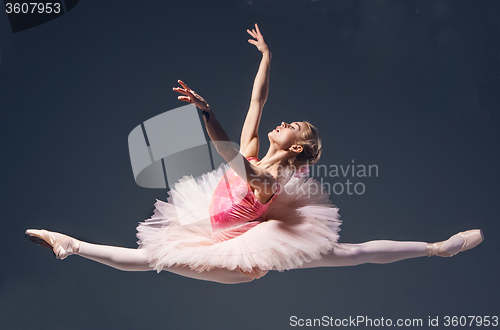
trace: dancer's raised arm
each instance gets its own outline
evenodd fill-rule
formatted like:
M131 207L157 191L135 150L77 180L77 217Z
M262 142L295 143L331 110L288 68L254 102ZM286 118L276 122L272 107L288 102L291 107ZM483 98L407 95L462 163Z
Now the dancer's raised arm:
M252 93L250 106L243 126L240 141L240 149L242 154L246 157L258 157L259 145L260 145L258 132L258 128L260 121L263 107L267 99L269 88L269 72L271 57L271 52L266 44L257 24L255 24L255 28L251 31L247 29L247 31L251 36L258 40L249 39L248 42L254 44L262 54L262 58L258 72L255 78Z

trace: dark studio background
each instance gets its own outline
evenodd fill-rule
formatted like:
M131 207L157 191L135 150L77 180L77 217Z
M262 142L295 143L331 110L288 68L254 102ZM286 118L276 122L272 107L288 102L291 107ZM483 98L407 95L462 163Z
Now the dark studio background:
M2 210L0 292L0 329L286 329L293 314L301 318L365 316L373 319L422 318L425 326L429 317L458 316L500 314L499 218L498 213L499 186L500 62L500 1L356 1L199 1L124 1L118 2L82 1L66 15L28 30L12 33L6 15L0 12L0 90L2 165ZM155 198L166 200L166 191L141 188L134 182L127 145L128 133L142 121L185 104L172 89L180 78L207 100L230 138L237 143L250 100L253 81L262 57L245 30L257 22L273 54L270 75L270 92L260 124L261 158L268 147L267 133L282 122L309 120L322 132L324 148L321 165L377 164L379 177L349 179L366 184L364 195L331 194L343 220L340 243L356 243L379 239L437 242L463 230L482 228L486 240L476 248L449 258L416 258L385 265L369 264L354 267L322 268L274 272L248 284L226 285L195 280L164 272L122 272L75 255L58 261L50 251L24 240L25 229L40 228L61 232L92 243L136 248L136 225L152 215ZM322 178L331 184L347 178Z

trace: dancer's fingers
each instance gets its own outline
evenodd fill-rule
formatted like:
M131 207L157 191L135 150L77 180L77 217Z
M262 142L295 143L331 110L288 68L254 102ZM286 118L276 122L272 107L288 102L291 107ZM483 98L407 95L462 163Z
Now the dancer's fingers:
M182 80L178 80L178 81L185 89L190 90L190 89Z
M253 33L255 32L253 32L248 29L247 28L247 32L253 37L256 38L255 34Z
M194 91L189 89L188 90L177 87L174 87L173 90L186 95L189 97L193 96L192 95L196 96L200 96Z
M186 89L178 87L173 87L174 92L175 91L182 92L187 92Z
M256 22L255 25L255 26L258 34L261 35L261 33L257 24Z
M192 103L191 98L190 98L186 96L178 96L178 99L184 101L188 101L186 102Z
M178 87L174 87L173 90L177 92L182 93L186 95L189 95L190 93L184 89Z

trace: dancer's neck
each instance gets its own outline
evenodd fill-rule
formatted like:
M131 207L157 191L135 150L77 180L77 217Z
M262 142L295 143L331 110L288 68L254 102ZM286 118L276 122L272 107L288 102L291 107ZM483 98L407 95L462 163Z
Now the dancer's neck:
M288 163L288 158L290 157L290 153L288 151L274 148L271 146L268 150L266 154L256 165L265 169L273 175L277 177L281 175L282 171L287 167Z

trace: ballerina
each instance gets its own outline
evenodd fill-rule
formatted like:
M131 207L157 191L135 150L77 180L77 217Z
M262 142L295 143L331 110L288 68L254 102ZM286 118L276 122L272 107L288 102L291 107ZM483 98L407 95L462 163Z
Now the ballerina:
M191 177L183 177L169 193L168 203L157 199L153 216L137 225L139 247L135 249L88 243L60 233L43 230L27 229L25 235L31 241L51 249L58 260L74 254L125 271L167 271L191 278L229 284L249 282L262 277L270 270L280 271L301 268L353 266L368 263L386 264L405 259L426 256L451 257L460 252L474 248L484 240L483 233L478 229L461 232L444 241L433 243L410 241L375 240L356 244L338 243L341 222L337 207L331 202L318 181L308 177L308 167L318 162L322 152L322 144L317 128L308 121L282 123L268 133L269 149L262 159L258 159L259 143L258 128L263 108L268 96L271 53L256 23L255 28L247 31L254 39L247 40L262 53L262 59L254 82L251 101L241 134L239 151L233 148L230 140L218 122L214 112L205 99L191 89L182 80L177 81L183 87L174 87L173 91L183 94L177 99L193 104L201 110L208 133L218 152L227 162L214 171L206 173L197 182Z

